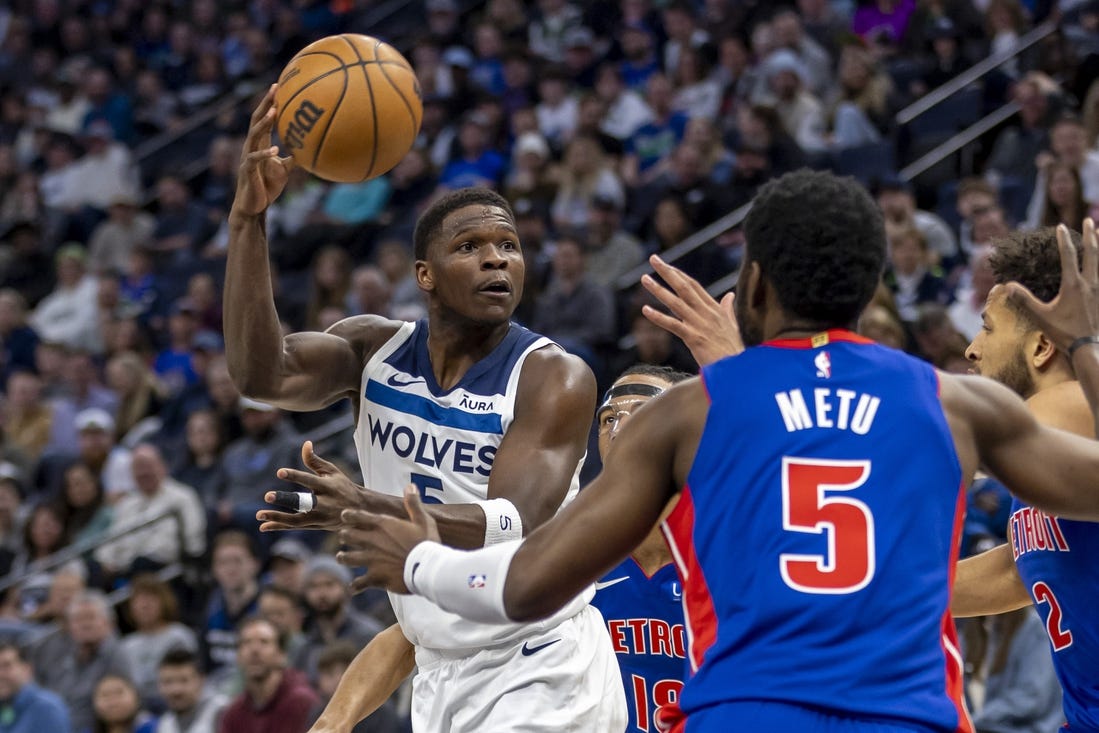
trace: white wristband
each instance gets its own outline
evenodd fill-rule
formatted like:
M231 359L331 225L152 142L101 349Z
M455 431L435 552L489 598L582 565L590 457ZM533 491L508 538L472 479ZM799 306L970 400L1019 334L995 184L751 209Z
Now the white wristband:
M406 559L404 570L404 581L410 592L425 597L443 609L472 621L489 624L506 624L513 623L507 616L504 606L503 594L510 562L522 542L517 541L499 544L473 551L456 550L435 542L424 541L414 547Z
M473 502L485 512L486 528L484 546L488 547L500 543L523 539L523 529L522 520L516 508L509 500L502 498Z

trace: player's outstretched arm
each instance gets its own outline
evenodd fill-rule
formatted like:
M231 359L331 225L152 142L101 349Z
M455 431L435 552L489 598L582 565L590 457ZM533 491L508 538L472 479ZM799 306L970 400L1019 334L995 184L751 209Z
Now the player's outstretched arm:
M1099 443L1070 433L1040 425L1018 396L1004 386L986 378L941 374L942 400L949 419L965 474L969 476L978 465L982 465L1020 499L1049 513L1068 518L1099 522L1099 492L1094 489L1095 476L1099 474Z
M334 694L321 715L308 733L344 733L351 730L355 725L381 707L413 670L415 666L414 646L405 638L399 626L394 624L375 636L356 656L344 673Z
M542 349L528 356L520 377L513 421L494 458L488 489L488 501L481 504L431 504L425 508L437 523L443 543L453 547L471 549L525 535L554 515L567 493L578 464L585 452L591 416L594 412L596 391L594 377L582 360L556 349ZM300 484L315 494L317 507L304 515L264 509L257 514L263 531L297 528L333 528L338 522L340 509L358 507L375 514L404 518L407 514L402 499L360 487L328 462L307 456L303 449L303 460L312 473L280 468L278 477ZM490 541L489 525L495 539ZM266 500L275 499L272 491Z
M957 566L950 611L956 617L967 617L1002 614L1031 604L1031 599L1018 574L1010 547L1004 544L972 557L961 560Z
M481 622L531 621L551 615L626 556L647 534L676 488L684 483L699 440L707 408L706 396L698 379L681 383L640 408L620 434L609 453L602 473L575 501L523 540L467 552L447 548L432 541L434 525L414 491L406 491L407 520L351 510L344 512L340 540L347 548L339 554L341 563L366 566L367 572L353 583L353 587L381 586L396 592L418 592L447 610Z
M714 300L698 281L654 254L649 260L655 271L667 283L666 287L649 275L642 276L643 287L669 309L671 316L647 305L643 307L643 313L647 319L676 336L686 345L699 365L705 366L727 356L740 354L745 348L733 310L734 294L726 294L720 302Z

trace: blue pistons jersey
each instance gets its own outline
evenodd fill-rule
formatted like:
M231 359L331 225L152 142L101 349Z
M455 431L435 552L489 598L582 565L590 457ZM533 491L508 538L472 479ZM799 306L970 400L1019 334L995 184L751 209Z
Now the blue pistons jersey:
M926 363L841 329L805 338L772 341L704 368L701 373L710 404L699 446L678 503L663 527L684 584L689 673L681 698L687 733L748 730L778 733L805 729L780 710L821 713L850 726L828 730L972 731L962 700L962 664L948 607L966 506L962 472L940 399L937 373Z
M458 383L446 391L438 385L429 357L427 320L404 324L370 359L363 369L358 420L354 436L366 487L398 498L409 483L416 485L425 503L467 504L487 499L490 474L497 451L513 421L519 381L526 358L540 348L559 348L546 338L513 324L504 338L489 354L471 366ZM447 612L419 595L389 594L394 610L406 639L418 646L439 650L466 650L500 645L542 633L585 608L591 596L590 588L549 619L530 624L479 625ZM579 464L562 506L576 496L579 489Z
M1008 538L1019 574L1045 624L1053 655L1054 668L1062 687L1064 713L1071 731L1099 731L1099 523L1076 521L1058 518L1015 500L1008 526Z
M686 670L682 588L674 565L670 563L660 568L649 578L632 557L628 557L595 585L596 593L592 603L601 613L605 621L621 672L627 700L629 718L628 733L655 731L654 721L658 709L674 705L678 702Z

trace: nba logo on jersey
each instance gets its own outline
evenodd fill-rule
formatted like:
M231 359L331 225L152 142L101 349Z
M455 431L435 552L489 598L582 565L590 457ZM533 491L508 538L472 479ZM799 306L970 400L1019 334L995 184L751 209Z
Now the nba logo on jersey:
M487 576L483 574L475 574L469 576L468 585L471 589L477 589L484 588L487 580Z
M823 378L827 379L831 377L831 364L830 357L827 351L820 351L814 359L814 364L816 367L816 376L819 378Z

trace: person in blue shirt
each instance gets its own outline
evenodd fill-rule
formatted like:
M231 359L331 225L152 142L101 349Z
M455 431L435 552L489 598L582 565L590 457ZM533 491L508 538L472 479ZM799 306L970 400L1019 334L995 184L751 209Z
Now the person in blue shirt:
M671 555L658 524L628 557L596 583L596 594L592 603L603 615L621 671L629 716L627 732L654 730L654 722L661 709L677 703L686 672L685 651L686 646L681 587ZM606 456L618 432L636 409L677 382L690 378L690 374L663 367L641 364L629 368L613 383L596 414L600 457ZM666 515L674 506L674 499L665 510Z
M31 667L19 646L11 640L0 640L0 733L45 733L49 731L70 731L69 709L59 696L32 683L33 675Z

